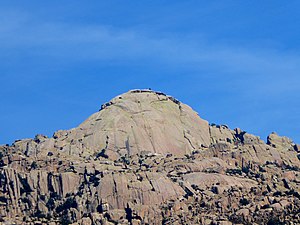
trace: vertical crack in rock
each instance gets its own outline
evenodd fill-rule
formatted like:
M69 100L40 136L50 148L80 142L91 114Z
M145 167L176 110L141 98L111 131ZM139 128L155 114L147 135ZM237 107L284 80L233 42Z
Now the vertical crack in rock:
M128 221L130 225L132 225L132 221L133 217L132 210L129 206L129 204L127 204L127 207L125 209L126 214L126 218Z
M144 129L146 132L149 139L154 153L155 153L157 152L155 146L153 138L153 134L151 130L151 128L145 119L143 115L144 123Z
M147 174L148 173L145 173L147 179L152 188L151 187L151 191L156 191L152 182L151 179L150 180Z
M130 156L131 155L130 146L129 140L129 136L128 136L126 141L125 142L126 149L127 151L127 155Z
M194 145L193 145L191 140L190 140L188 136L187 138L188 131L187 133L184 129L183 133L184 137L188 142L193 149L196 149Z
M113 180L114 187L113 185L114 194L113 192L114 196L116 196L117 207L120 208L119 196L118 191L117 183L114 176L112 176Z

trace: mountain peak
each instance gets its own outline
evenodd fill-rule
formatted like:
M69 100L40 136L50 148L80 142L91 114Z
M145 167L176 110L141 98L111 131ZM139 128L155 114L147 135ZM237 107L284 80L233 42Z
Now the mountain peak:
M277 223L274 216L283 222L292 221L295 225L300 223L299 217L300 147L286 137L281 137L274 133L269 135L267 144L259 138L238 128L231 130L225 125L210 125L188 106L172 97L162 93L149 90L133 90L118 96L102 106L100 111L96 112L76 128L56 131L51 139L39 134L33 139L18 140L11 146L0 146L0 166L1 170L0 183L0 220L13 224L35 223L54 224L161 224L165 223L178 224L264 224Z
M118 102L126 100L130 100L138 102L143 102L147 103L150 101L158 99L159 100L161 99L170 100L179 105L180 107L180 102L176 99L170 96L169 96L162 92L156 91L154 91L150 89L135 89L127 92L112 99L111 101L106 103L102 105L100 111L113 104Z
M103 104L101 110L90 117L77 128L68 135L73 140L79 137L88 151L96 152L100 149L102 154L115 159L123 155L131 155L143 152L148 152L162 154L172 153L173 154L183 155L201 147L202 145L208 146L210 141L208 122L202 119L188 106L180 102L176 99L163 93L149 90L133 90L113 98L110 102Z

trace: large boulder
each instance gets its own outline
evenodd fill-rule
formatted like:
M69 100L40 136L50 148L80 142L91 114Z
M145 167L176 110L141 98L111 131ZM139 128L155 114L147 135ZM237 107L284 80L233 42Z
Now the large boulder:
M210 140L209 126L208 122L200 118L197 113L188 106L171 97L159 92L155 92L146 90L134 90L116 97L101 107L100 111L92 115L77 128L66 131L59 131L54 134L54 148L59 149L63 152L70 154L91 155L107 157L115 159L125 155L131 155L146 152L165 154L170 153L182 156L190 153L194 150L198 150L203 146L209 146ZM49 149L49 143L45 146Z

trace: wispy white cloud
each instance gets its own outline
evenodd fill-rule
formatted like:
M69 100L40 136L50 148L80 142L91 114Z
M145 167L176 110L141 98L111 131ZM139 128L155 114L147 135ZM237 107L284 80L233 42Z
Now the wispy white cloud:
M22 51L31 56L45 57L69 62L87 60L95 60L119 63L141 63L150 64L161 63L174 68L201 70L205 68L212 71L220 72L229 76L227 82L237 83L239 88L247 86L255 88L257 92L267 94L280 94L294 90L300 90L297 84L300 67L300 56L269 49L250 49L246 47L227 45L209 41L202 37L184 36L177 37L173 33L166 34L162 37L158 37L153 33L148 33L144 31L135 29L126 29L97 25L74 24L46 22L18 12L11 12L0 16L1 28L0 46L2 58L8 55Z
M299 116L297 102L300 96L299 76L300 70L300 56L274 48L259 48L230 44L226 44L206 38L205 34L182 34L172 33L156 34L154 30L135 28L122 28L98 24L96 25L49 21L45 21L22 12L16 11L0 11L0 64L2 68L7 64L17 68L29 62L21 57L28 58L36 66L41 60L50 64L57 61L61 64L72 64L91 61L97 63L121 64L133 66L142 64L155 68L163 66L175 71L182 71L188 81L184 90L189 89L191 84L195 84L193 92L194 97L198 87L210 93L205 98L215 94L213 101L216 107L207 112L208 116L223 113L219 106L228 112L228 116L239 125L246 124L245 127L259 133L261 128L253 123L254 121L260 124L266 123L265 127L273 127L275 123L283 127L287 127L285 117L291 127L294 121L299 121ZM39 74L26 77L26 82L21 79L22 84L27 82L29 87ZM19 79L10 79L9 89L16 87L15 83ZM15 76L22 76L22 69L18 69ZM227 97L221 94L226 93L226 89L230 89L230 93ZM204 82L200 81L206 76L212 76ZM0 76L0 83L5 74L3 72ZM50 72L46 76L54 76ZM234 94L239 96L234 100Z

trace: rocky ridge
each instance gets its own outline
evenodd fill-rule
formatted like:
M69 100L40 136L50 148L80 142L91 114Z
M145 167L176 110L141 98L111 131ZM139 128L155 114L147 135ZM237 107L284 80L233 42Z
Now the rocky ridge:
M266 143L259 138L238 128L231 130L225 125L210 124L201 118L190 107L163 93L146 90L135 90L116 97L76 128L69 130L55 132L51 138L39 134L33 139L18 140L11 145L0 146L0 223L7 224L171 224L300 224L300 147L287 137L281 137L274 133L269 135Z

